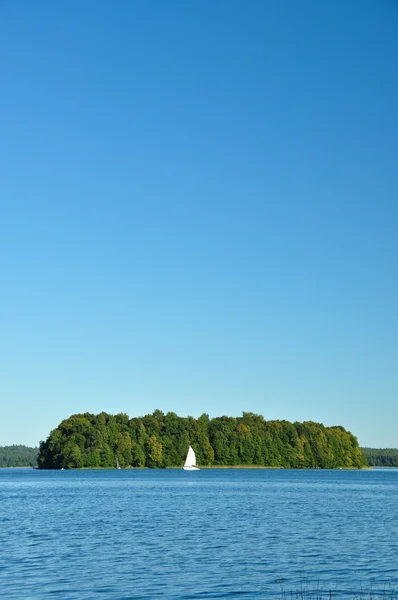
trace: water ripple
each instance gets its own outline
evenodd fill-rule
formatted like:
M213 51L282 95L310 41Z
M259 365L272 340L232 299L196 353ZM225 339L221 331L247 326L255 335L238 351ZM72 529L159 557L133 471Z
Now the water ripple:
M70 600L99 599L110 600L232 598L271 598L301 591L303 598L321 598L320 590L332 591L334 598L352 598L371 593L379 596L398 588L397 555L398 548L397 521L397 473L389 471L338 472L332 471L204 470L190 475L178 470L156 471L70 471L0 470L1 533L0 570L2 597L8 600L58 598Z

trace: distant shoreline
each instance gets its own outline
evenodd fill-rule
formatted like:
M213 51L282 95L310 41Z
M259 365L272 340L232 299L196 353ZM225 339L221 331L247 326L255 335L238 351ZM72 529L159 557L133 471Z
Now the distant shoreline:
M375 468L366 466L361 468L355 467L322 468L318 467L301 467L303 468L293 467L265 466L261 465L207 465L205 466L199 466L199 470L214 469L231 469L240 470L247 469L252 470L256 469L261 470L284 470L307 471L323 471L330 470L337 471L341 470L348 471L370 470ZM32 468L35 470L56 471L54 470L84 471L99 470L114 471L119 470L114 467L93 467L46 469L40 469L37 467L17 467L20 468ZM176 470L184 468L180 466L155 467L153 468L147 467L137 467L128 466L120 468L120 470L143 471L141 470L152 471ZM13 468L11 467L3 467L6 468ZM394 467L389 468L394 469Z

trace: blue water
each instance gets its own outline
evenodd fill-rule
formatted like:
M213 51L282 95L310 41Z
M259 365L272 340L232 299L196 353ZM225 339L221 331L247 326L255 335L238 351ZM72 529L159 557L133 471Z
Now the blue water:
M236 470L204 470L188 473L181 470L41 471L30 469L1 469L0 475L0 596L5 599L101 599L105 600L140 599L269 598L301 590L332 590L334 597L356 597L361 591L377 595L398 590L398 470L352 471Z

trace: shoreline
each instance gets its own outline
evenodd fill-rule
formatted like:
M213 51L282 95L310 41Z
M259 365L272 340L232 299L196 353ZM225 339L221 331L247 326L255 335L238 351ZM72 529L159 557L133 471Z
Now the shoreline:
M274 466L252 465L208 465L204 466L199 466L199 470L218 469L248 469L252 470L256 469L261 470L314 471L341 471L357 471L377 469L382 467L370 467L366 466L361 468L355 467L322 468L318 467L284 467ZM184 468L181 466L153 467L138 467L128 466L117 469L114 467L95 467L65 468L43 469L36 467L31 467L2 467L5 468L24 468L47 471L64 470L75 471L96 470L105 470L110 471L125 470L140 471L145 470L149 471L166 470L178 470ZM390 467L390 469L394 469L394 467Z

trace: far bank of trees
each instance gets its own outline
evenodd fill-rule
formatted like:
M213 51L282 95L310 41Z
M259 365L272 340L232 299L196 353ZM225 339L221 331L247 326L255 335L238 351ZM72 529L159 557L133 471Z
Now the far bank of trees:
M0 467L16 467L37 466L38 448L33 448L22 445L12 445L10 446L4 446L0 447Z
M162 467L181 466L184 462L189 445L195 449L198 464L203 466L220 465L232 466L241 465L250 465L292 468L361 468L367 464L355 436L340 426L329 427L313 422L266 421L263 416L245 412L238 418L226 416L210 419L206 413L197 418L177 416L174 412L165 413L156 409L153 414L131 418L125 413L111 415L103 412L97 415L86 413L73 415L63 421L50 434L46 441L39 443L38 468L73 468L114 467L117 459L122 467Z
M386 467L398 467L398 449L382 449L366 448L360 448L368 461L369 466Z

